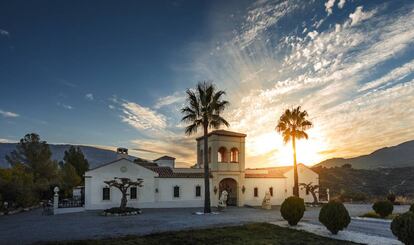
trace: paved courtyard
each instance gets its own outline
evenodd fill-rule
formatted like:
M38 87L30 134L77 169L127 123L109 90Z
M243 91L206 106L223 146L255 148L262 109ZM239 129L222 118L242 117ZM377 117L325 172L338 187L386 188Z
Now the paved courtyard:
M90 211L78 213L55 215L57 216L41 216L41 210L35 210L30 212L7 216L0 217L0 238L1 244L27 244L39 241L70 240L87 239L128 235L140 235L158 232L185 229L234 225L239 225L252 222L269 222L282 220L278 206L271 210L264 210L256 208L242 208L230 207L225 212L215 215L197 215L191 214L197 211L201 208L170 209L147 209L143 210L143 214L135 216L111 217L100 216L98 211ZM389 232L389 223L364 223L364 221L357 221L353 220L349 229L388 237L393 235ZM371 210L371 205L346 205L352 217L357 216ZM319 208L308 208L305 214L303 221L313 223L318 223ZM409 208L405 206L399 206L395 208L395 212L402 212ZM371 227L372 232L366 227Z

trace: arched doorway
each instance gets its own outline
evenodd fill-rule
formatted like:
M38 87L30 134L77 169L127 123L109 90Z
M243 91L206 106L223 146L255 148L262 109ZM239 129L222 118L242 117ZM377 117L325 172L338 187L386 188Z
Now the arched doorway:
M230 178L226 178L222 180L221 180L219 184L219 195L221 196L222 191L225 190L228 192L228 196L227 203L228 206L237 206L237 191L238 191L237 187L237 183L234 179Z

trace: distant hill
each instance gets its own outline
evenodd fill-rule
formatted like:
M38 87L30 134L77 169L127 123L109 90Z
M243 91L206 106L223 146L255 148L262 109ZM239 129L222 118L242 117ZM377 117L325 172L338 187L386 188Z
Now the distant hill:
M370 154L352 158L337 158L329 159L324 161L314 166L317 167L322 166L327 168L344 166L342 165L347 164L351 164L353 169L365 169L388 168L414 167L414 140L408 141L395 146L382 148L373 152Z
M355 200L359 199L363 197L367 198L371 196L386 196L390 191L398 195L414 197L414 167L371 169L357 169L342 167L331 168L313 167L312 169L319 174L319 182L321 189L325 190L326 188L330 188L331 197L339 196L341 193L346 196ZM321 195L325 193L325 191L321 191Z
M88 146L80 146L81 149L88 161L91 169L99 165L115 160L117 156L117 152L113 151L96 147ZM0 143L0 167L6 168L9 167L9 164L4 157L16 148L16 143ZM63 160L64 155L64 151L68 149L72 145L66 144L62 145L48 144L52 152L52 159L59 161ZM129 156L132 161L137 157Z

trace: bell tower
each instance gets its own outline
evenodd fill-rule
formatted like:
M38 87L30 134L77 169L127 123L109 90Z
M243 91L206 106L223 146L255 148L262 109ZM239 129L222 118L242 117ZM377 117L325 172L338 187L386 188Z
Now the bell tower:
M245 142L246 134L222 130L216 130L211 132L207 135L208 141L208 153L209 167L212 177L211 202L213 206L217 205L220 194L225 188L229 194L229 200L235 205L239 206L243 205L242 192L241 190L244 185L245 157ZM199 137L197 140L197 168L204 168L204 137Z
M222 130L216 130L208 133L208 151L209 167L212 172L223 171L237 171L244 172L245 164L245 140L246 134ZM197 140L197 167L202 168L204 165L204 153L203 155L204 147L204 137L198 137Z

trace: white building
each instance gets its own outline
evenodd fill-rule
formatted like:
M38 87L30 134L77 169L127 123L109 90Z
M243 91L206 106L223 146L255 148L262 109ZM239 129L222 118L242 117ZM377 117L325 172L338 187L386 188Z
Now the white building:
M115 188L109 188L103 181L111 180L115 177L126 177L132 179L143 179L143 187L129 189L128 206L144 208L199 207L203 206L204 187L203 170L203 136L197 139L197 163L195 168L175 168L175 158L167 156L162 157L150 162L134 162L126 159L127 149L120 149L120 155L119 159L102 165L85 173L85 209L102 209L119 206L121 198L121 192ZM255 206L261 205L266 192L269 191L272 197L270 202L274 205L280 205L284 199L292 195L293 189L293 167L280 167L249 169L245 169L245 134L221 130L217 130L208 134L208 140L210 175L210 190L212 206L217 206L220 194L224 189L229 193L228 204L238 206L250 205ZM318 174L304 165L298 164L299 183L308 183L319 184ZM304 190L300 190L300 196L307 202L313 202L312 195Z

